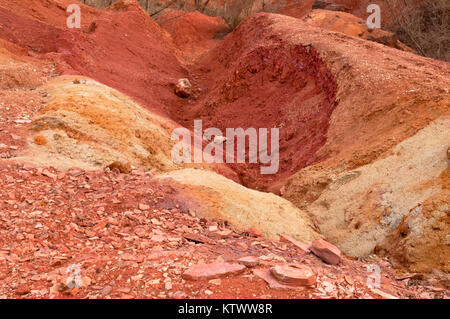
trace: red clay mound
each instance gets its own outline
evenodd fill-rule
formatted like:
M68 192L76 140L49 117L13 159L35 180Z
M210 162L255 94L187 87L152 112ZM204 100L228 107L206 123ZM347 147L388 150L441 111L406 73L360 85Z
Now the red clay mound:
M319 9L331 9L335 8L340 11L343 11L351 13L363 19L367 19L367 18L371 13L367 13L367 7L371 4L377 4L380 6L382 22L382 28L389 28L393 26L396 22L396 18L397 10L404 7L406 5L409 7L417 7L423 4L423 0L394 1L390 1L392 7L387 4L387 1L359 0L316 0L314 8Z
M284 6L280 7L279 12L281 14L287 15L293 17L299 18L303 17L311 11L314 0L303 0L298 3L300 1L287 1L288 3Z
M331 73L312 47L286 44L285 40L270 32L260 31L266 29L266 23L259 24L259 19L252 19L253 23L245 23L228 36L229 37L198 63L203 66L197 69L201 90L207 93L200 98L195 106L189 105L176 109L172 116L188 127L192 126L194 119L203 119L203 128L216 127L225 132L225 128L280 128L280 172L277 176L271 175L261 176L258 164L234 165L244 185L260 189L274 182L282 180L310 163L310 158L324 144L329 120L335 104L336 85Z
M0 0L0 7L9 11L10 11L19 16L23 16L58 28L66 28L66 18L67 20L66 8L71 4L77 3L82 8L83 18L81 21L82 26L89 26L90 20L100 15L100 11L72 0Z
M185 77L186 72L178 61L170 36L157 25L138 5L135 1L120 1L107 10L101 11L82 5L82 29L67 29L64 22L68 15L65 11L67 1L47 1L41 4L34 0L14 1L0 0L0 6L0 38L10 41L27 50L32 55L37 55L57 62L59 71L64 74L82 74L117 89L130 96L147 108L160 114L166 114L166 106L176 101L172 85L178 78ZM48 11L53 13L47 15Z
M372 161L384 151L413 134L441 115L445 108L434 109L431 105L432 101L440 101L445 92L436 85L445 74L442 70L448 69L447 63L426 59L372 42L310 26L297 19L269 14L257 14L247 19L217 47L199 61L192 71L194 83L200 94L198 100L192 99L172 110L172 117L188 127L193 127L193 119L203 119L203 128L216 127L223 132L228 128L280 128L280 169L277 175L261 175L259 166L255 164L233 165L244 185L255 188L276 191L287 177L307 166L331 158L351 158L352 166L356 167ZM414 95L419 84L428 88ZM430 74L436 74L436 79L429 80ZM338 114L334 112L336 105L340 105ZM387 111L392 109L399 114L394 115ZM413 113L406 108L414 108L418 111Z
M186 60L190 62L194 60L202 54L215 46L218 42L221 35L230 32L230 28L226 23L222 17L210 17L197 12L191 12L187 13L183 11L175 10L166 10L158 17L157 22L166 30L170 33L176 45L183 53Z
M380 29L369 29L367 26L365 21L351 14L344 12L335 12L327 10L322 10L318 9L311 12L303 18L303 21L315 26L332 31L341 32L356 37L376 42L405 51L414 52L414 51L398 40L396 35L390 32Z

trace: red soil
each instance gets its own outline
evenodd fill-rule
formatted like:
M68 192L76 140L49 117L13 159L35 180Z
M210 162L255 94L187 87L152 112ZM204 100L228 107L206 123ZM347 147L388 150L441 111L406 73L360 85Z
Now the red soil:
M0 7L1 7L15 13L16 15L29 18L48 25L59 28L66 28L66 17L67 19L66 8L75 1L70 0L10 0L8 1L0 1ZM79 4L82 8L83 18L81 21L82 26L85 27L89 26L90 21L100 15L99 11L90 7Z
M52 1L46 1L39 17L45 17L45 21L40 21L29 7L38 11L42 5L33 0L27 0L18 2L0 1L0 38L6 39L28 50L30 55L37 55L57 62L59 71L64 74L82 74L93 78L130 96L147 108L161 114L165 114L165 107L177 99L173 94L172 84L179 78L185 76L186 72L180 64L170 38L134 1L126 1L117 3L108 10L101 11L82 5L82 30L67 29L65 22L68 15L65 11L67 0L57 5ZM53 13L46 15L47 10Z
M166 9L156 20L161 27L168 31L171 35L175 44L183 53L184 58L189 62L193 62L197 57L211 49L219 42L221 36L231 31L230 27L226 23L222 17L210 17L197 12L188 12L177 10L172 10Z
M133 1L120 1L108 9L102 11L82 6L83 29L79 30L68 30L65 25L64 3L53 8L54 3L48 2L44 12L52 11L42 23L31 11L24 11L23 7L33 7L35 1L30 1L29 5L19 5L21 15L11 14L11 2L5 9L0 5L0 17L4 27L0 29L0 37L11 41L29 50L30 55L38 55L56 62L62 74L80 74L91 77L130 96L147 108L160 114L167 115L190 128L194 119L204 119L204 129L209 127L228 128L267 128L282 127L280 139L280 174L273 176L260 177L259 165L233 165L243 184L257 188L283 180L299 169L309 164L309 159L324 144L329 118L334 106L335 84L332 76L313 49L301 47L285 47L281 39L259 36L257 30L239 29L224 42L194 66L192 78L202 90L195 95L200 97L195 103L182 101L173 94L173 84L178 78L190 77L177 58L177 52L169 36ZM171 32L175 43L186 49L185 55L190 61L215 44L214 35L227 30L223 20L204 16L198 13L190 13L179 19L166 21L165 26Z
M127 175L112 172L72 170L61 173L50 168L33 168L26 164L8 165L0 163L1 176L0 213L0 298L121 298L125 299L144 298L323 298L383 298L380 294L366 286L367 274L365 264L345 257L338 267L326 265L316 256L305 253L286 243L234 233L220 241L208 226L224 227L213 222L194 217L184 209L178 193L172 185L161 183L150 174L139 170ZM314 286L298 290L271 290L264 281L252 275L252 270L247 268L242 275L231 275L214 282L203 280L197 281L183 280L181 275L192 265L223 260L233 262L245 256L262 256L261 263L257 268L266 269L282 258L288 262L300 262L312 268L317 275L318 281ZM407 285L408 277L397 278L390 264L378 258L370 261L383 268L381 280L382 290L401 298L418 297L441 297L446 294L439 285L423 287L415 284ZM67 283L73 266L79 267L80 287L70 287ZM204 242L193 243L186 234L203 238Z
M48 59L55 62L59 71L64 74L80 74L91 77L128 95L150 110L168 117L191 128L195 119L203 119L203 128L216 127L223 131L227 128L280 128L280 169L277 175L260 176L260 166L255 164L230 165L239 175L241 184L258 189L277 191L287 178L300 169L325 158L316 156L317 151L324 145L331 115L336 104L335 98L337 86L333 75L312 46L287 45L283 36L261 31L266 26L263 18L258 26L245 23L208 52L216 43L215 36L226 29L223 21L196 13L187 14L180 18L167 21L163 25L171 34L161 28L137 5L136 1L123 0L103 11L82 6L83 29L79 30L68 30L65 25L65 1L54 2L49 0L42 3L31 0L18 2L0 0L0 37L21 47L30 55ZM178 79L188 77L194 86L194 94L189 100L181 99L173 94L174 85ZM174 43L184 49L184 61ZM185 68L185 63L196 60L193 64ZM178 12L174 11L166 16L171 17Z
M188 127L192 127L194 119L203 119L203 127L216 127L225 132L225 128L280 128L280 169L277 175L260 175L259 164L231 165L239 173L243 185L264 190L269 184L276 190L282 181L300 169L310 164L310 159L325 142L329 119L335 105L336 84L332 75L313 48L300 46L290 47L284 44L282 38L257 31L261 26L252 28L247 24L238 28L210 53L193 66L195 74L198 78L198 85L204 93L194 105L188 104L174 108L171 116Z

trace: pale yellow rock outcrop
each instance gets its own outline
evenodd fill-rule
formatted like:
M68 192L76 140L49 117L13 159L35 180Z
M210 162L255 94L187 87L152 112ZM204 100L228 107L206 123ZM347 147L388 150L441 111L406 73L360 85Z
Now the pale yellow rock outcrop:
M186 199L185 201L198 216L221 221L226 221L234 228L242 231L252 227L258 228L268 238L279 239L279 235L286 234L306 243L322 237L314 228L312 221L307 214L303 212L288 201L271 193L261 192L247 188L211 171L196 169L182 169L158 176L162 179L168 178L179 183L176 187L182 191L178 192Z
M286 198L298 201L300 189L314 191L316 198L311 204L296 202L314 217L322 234L326 234L327 240L335 244L347 254L353 256L365 256L373 252L386 250L401 263L408 264L413 271L428 271L434 268L450 271L450 249L448 238L450 231L450 217L449 162L446 153L450 139L450 117L442 117L393 148L389 156L351 171L336 172L330 171L314 171L314 167L307 168L292 177L287 185L288 192Z

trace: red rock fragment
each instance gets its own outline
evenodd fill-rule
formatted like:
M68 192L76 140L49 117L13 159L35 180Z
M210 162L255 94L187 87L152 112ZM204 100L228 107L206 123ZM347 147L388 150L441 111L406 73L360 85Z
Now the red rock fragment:
M259 265L259 258L254 256L248 256L240 258L237 261L238 263L250 268Z
M16 292L19 295L24 295L29 293L31 289L29 285L27 284L22 284L17 287Z
M340 262L341 258L341 252L337 247L326 241L322 239L321 239L314 241L310 248L311 251L317 256L327 263L332 265L336 265Z
M183 273L182 278L189 280L207 280L221 277L229 275L235 275L241 273L245 270L245 266L239 264L223 262L224 263L201 264L193 266L185 272Z
M106 286L104 287L103 287L101 291L101 295L104 297L110 294L112 290L112 287L110 286Z
M286 265L277 265L269 269L274 277L281 282L286 284L290 284L300 286L310 286L316 283L316 276L310 267L303 265L290 265L284 264Z
M152 236L150 240L156 242L160 243L161 242L165 241L167 238L165 236L156 234Z
M146 230L144 228L140 227L138 228L136 228L135 233L138 237L143 238L147 236L148 234Z
M253 269L253 274L263 280L268 284L271 289L279 290L283 290L285 289L290 290L294 290L303 289L302 287L298 286L288 285L280 283L271 273L269 269Z
M55 179L57 178L57 175L52 173L47 170L43 170L42 172L42 176L43 175L50 178Z
M214 235L219 237L223 239L227 238L232 236L233 232L231 230L225 229L227 230L223 230L217 231L215 232Z
M188 297L188 296L185 292L181 291L176 291L178 292L173 293L172 297L174 298L172 299L184 299Z
M212 241L208 238L204 236L198 234L190 233L184 233L183 237L187 240L190 241L197 243L211 243Z
M308 253L309 252L310 252L309 246L306 244L296 240L293 238L287 235L281 235L280 237L280 241L290 243L304 252Z
M252 227L247 230L247 232L248 232L250 236L256 237L260 237L262 236L262 232L257 228L256 227Z
M237 241L236 246L244 251L247 251L248 249L248 245L242 242L238 242Z

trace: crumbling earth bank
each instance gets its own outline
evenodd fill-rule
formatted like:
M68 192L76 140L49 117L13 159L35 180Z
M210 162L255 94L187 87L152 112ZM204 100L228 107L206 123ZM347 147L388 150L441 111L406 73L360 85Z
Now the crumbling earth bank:
M122 1L106 11L91 9L82 30L66 31L58 14L47 15L25 9L15 1L0 5L2 46L0 60L6 62L2 69L1 110L0 152L2 159L2 217L0 261L3 295L9 297L253 297L376 297L442 297L446 294L444 270L448 268L448 157L448 64L423 58L340 33L327 31L284 16L261 14L248 19L214 49L197 58L197 65L189 65L174 45L170 35L152 22L134 1ZM279 175L271 179L260 178L253 166L232 167L243 183L283 194L291 203L274 195L252 191L208 171L188 170L174 171L167 159L170 146L165 143L176 119L188 126L197 116L212 126L245 125L237 112L243 111L255 127L278 125L285 132L282 141L283 164ZM336 266L325 265L322 257L311 254L309 242L324 236L348 255L361 257L383 269L381 290L367 288L367 264L342 256ZM184 100L174 95L174 85L185 76L193 81L193 94ZM221 276L228 269L239 269L225 277L190 282L182 278L185 272L203 277L198 269ZM69 287L67 268L81 264L81 288ZM431 271L431 275L396 274L391 265L409 266L412 271ZM111 159L123 161L126 153L141 170L117 163L102 171ZM64 2L47 1L45 12L62 12ZM314 277L317 284L306 288L286 285L293 281L311 284ZM29 151L29 162L45 155L37 168L23 161ZM255 270L235 266L243 256L249 267L257 265ZM135 121L142 129L119 123ZM386 255L387 259L369 255L373 251ZM62 73L78 75L53 79ZM75 163L83 167L64 170ZM222 175L233 170L222 166ZM133 99L152 112L145 112Z
M173 117L188 127L192 127L194 118L202 118L206 127L217 127L224 132L228 127L257 128L280 128L280 169L277 174L264 177L260 173L259 165L232 165L239 174L244 185L254 188L275 190L281 182L298 169L310 164L310 160L314 153L324 144L330 116L335 106L336 85L334 77L313 46L306 44L287 41L281 35L270 31L270 20L261 15L245 22L214 49L202 58L199 63L193 66L198 85L204 93L192 104L186 104L173 111Z
M342 34L318 29L290 18L260 13L246 20L215 49L203 57L200 66L194 66L197 84L205 95L175 110L174 117L187 125L200 116L209 126L224 127L264 127L268 124L281 128L280 150L281 166L280 174L266 178L259 176L253 166L231 166L239 173L242 183L257 188L262 187L280 193L311 215L320 229L350 255L364 256L375 250L389 255L395 251L395 262L416 271L430 271L435 268L448 269L448 250L445 235L448 231L447 215L448 209L440 199L427 206L435 212L424 214L414 209L430 201L426 198L445 198L449 194L440 179L448 168L446 153L448 137L449 91L449 63L427 59ZM342 185L353 185L357 204L349 206L350 200L342 194L351 195ZM435 170L425 169L424 155ZM337 195L331 199L325 196L330 189ZM402 218L408 219L406 233L398 229L406 226ZM365 174L365 167L375 169L375 173ZM393 171L402 172L394 179ZM401 170L405 165L410 171Z
M223 224L193 216L185 208L185 203L176 190L176 186L166 182L162 183L150 173L138 169L131 174L75 169L63 172L48 168L34 168L28 165L1 165L0 218L2 222L0 229L0 296L10 298L255 298L350 298L443 297L444 290L430 280L430 287L416 286L416 281L394 274L389 263L375 258L370 261L382 268L381 289L368 289L366 264L343 257L337 266L326 266L321 259L288 243L232 232ZM267 271L274 267L288 264L301 264L315 274L315 285L305 287L278 283ZM241 257L256 256L257 262L244 267L238 265Z

